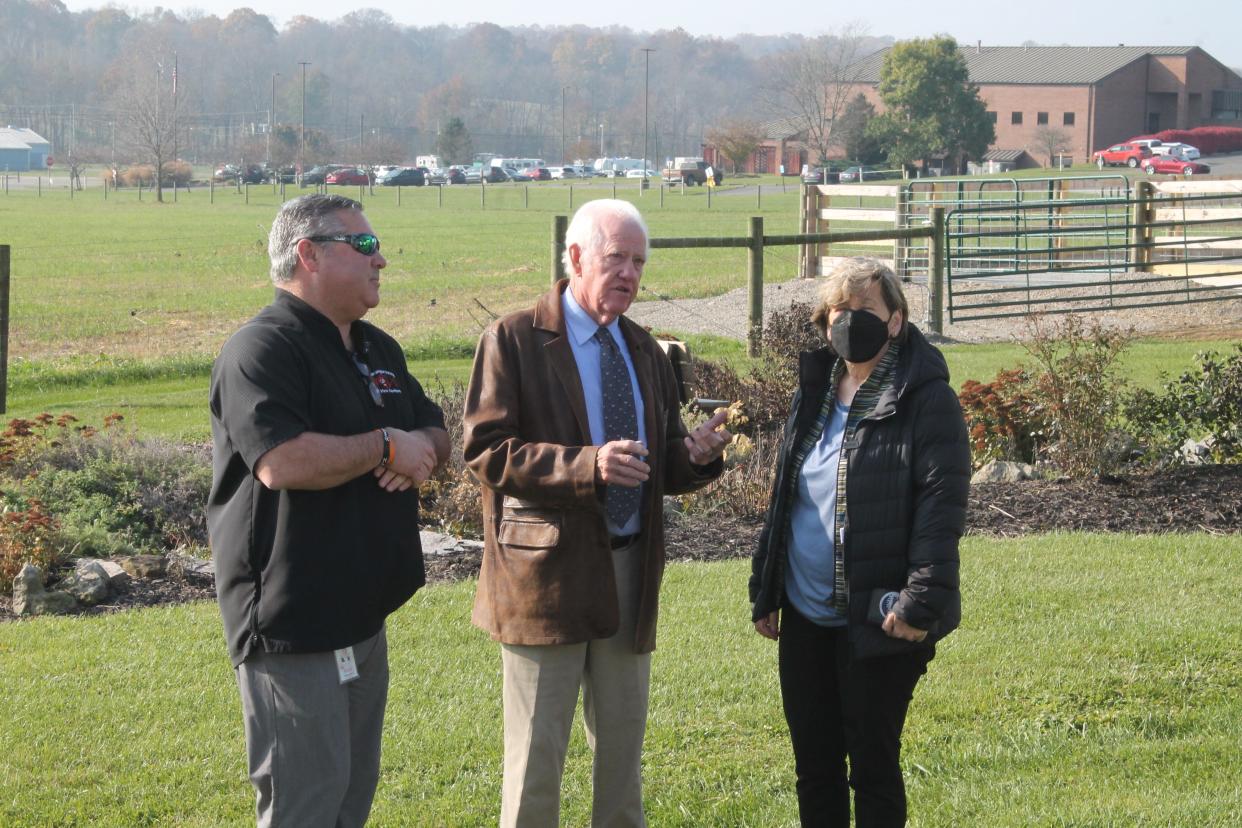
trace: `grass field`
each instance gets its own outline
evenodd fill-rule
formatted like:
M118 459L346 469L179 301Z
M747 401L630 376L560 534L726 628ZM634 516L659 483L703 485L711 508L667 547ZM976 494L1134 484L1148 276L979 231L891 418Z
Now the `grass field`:
M66 410L95 422L115 410L144 430L196 441L208 435L204 410L210 362L225 337L271 297L264 239L281 196L269 186L255 186L243 195L228 187L179 193L177 203L157 204L133 190L112 192L106 201L99 187L70 196L65 187L43 193L18 188L0 197L0 243L12 245L11 355L7 412L11 417ZM429 384L465 380L475 338L490 316L526 305L548 285L552 215L569 213L570 202L612 195L611 183L568 185L554 182L530 186L423 188L378 188L362 196L390 263L384 274L384 303L369 317L405 343L417 376ZM749 215L763 214L767 232L794 232L798 189L764 195L758 212L750 180L715 192L709 207L705 188L670 193L639 193L634 183L618 184L618 194L638 202L654 235L745 235ZM644 277L644 287L675 298L713 295L745 285L745 254L740 251L659 251ZM1136 345L1127 363L1136 383L1153 386L1160 369L1175 374L1189 367L1194 351L1226 345L1219 342L1174 342ZM1024 357L1015 345L947 348L955 380L986 379ZM795 276L794 248L769 248L765 265L766 278L779 281ZM696 353L709 356L741 353L738 345L714 338L692 337Z
M1235 760L1242 733L1238 696L1242 689L1241 624L1226 599L1242 590L1237 537L1052 535L1011 540L967 539L963 549L964 626L944 644L917 692L906 731L903 764L911 797L911 826L1083 826L1236 826L1242 819L1242 771ZM7 826L245 825L251 815L239 706L214 604L201 604L90 618L46 618L0 625L0 696L9 724L0 731L0 824ZM645 801L652 826L775 828L796 825L791 759L776 680L775 647L751 631L745 594L745 561L672 565L667 573L645 758ZM499 660L495 645L467 623L473 583L427 587L390 620L392 683L382 779L372 824L476 827L496 821L500 772ZM590 786L587 748L578 731L572 741L564 789L565 825L586 825Z

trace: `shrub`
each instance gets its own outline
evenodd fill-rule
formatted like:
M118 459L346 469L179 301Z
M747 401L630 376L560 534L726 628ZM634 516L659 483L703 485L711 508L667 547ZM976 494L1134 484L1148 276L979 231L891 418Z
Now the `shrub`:
M1212 459L1218 462L1242 462L1242 344L1236 344L1233 352L1223 356L1213 353L1197 353L1195 370L1183 373L1177 380L1165 381L1159 394L1142 388L1129 395L1125 402L1125 414L1136 436L1146 447L1147 459L1159 464L1175 462L1179 459L1179 450L1187 440L1209 438Z
M131 187L136 187L140 185L144 187L153 187L155 183L154 167L150 165L134 165L120 172L119 181L120 186Z
M1120 461L1115 449L1120 417L1120 392L1123 382L1115 373L1116 361L1132 339L1132 331L1105 327L1098 322L1087 323L1072 313L1058 323L1049 323L1043 315L1028 318L1029 339L1021 344L1034 359L1039 370L1029 380L1030 413L1036 423L1043 421L1043 428L1027 422L1026 429L1046 431L1042 457L1064 473L1074 476L1109 473Z
M420 487L420 504L421 524L426 527L434 527L445 533L462 536L481 537L483 528L480 491L477 481L465 465L462 450L463 427L462 422L466 389L462 383L456 382L449 388L438 382L435 389L428 388L428 392L442 408L451 445L450 458L433 476Z
M16 507L6 503L0 511L0 580L6 587L12 583L23 565L28 562L38 566L46 574L58 565L61 556L58 551L59 528L57 522L46 511L41 501L31 500L23 507Z
M1037 462L1040 443L1047 426L1038 407L1031 396L1031 376L1023 369L1000 370L992 382L985 384L970 379L963 383L959 397L968 426L974 465L978 467L993 459L1033 463Z
M729 365L701 359L695 363L697 385L703 395L740 402L748 419L747 432L758 432L780 427L788 416L793 394L797 383L798 354L824 345L823 338L810 322L812 307L809 303L793 303L785 310L772 313L768 318L761 341L762 355L746 374L740 374Z
M162 166L162 181L165 186L171 186L174 182L179 186L185 187L190 182L192 175L192 168L189 163L181 160L164 162Z
M143 552L157 554L178 546L207 546L204 508L210 487L211 469L205 449L189 449L153 439L141 439L122 425L118 414L106 418L103 429L77 425L70 414L54 420L46 413L33 421L14 420L0 440L0 470L6 479L4 500L13 510L30 510L35 502L45 505L59 530L51 541L58 552L94 556Z

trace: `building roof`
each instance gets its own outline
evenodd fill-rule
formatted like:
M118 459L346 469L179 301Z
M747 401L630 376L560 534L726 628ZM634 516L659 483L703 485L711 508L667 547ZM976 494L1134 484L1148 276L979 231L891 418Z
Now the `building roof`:
M32 147L19 135L17 130L0 128L0 149L23 149L29 151Z
M804 119L793 117L787 117L766 121L759 124L759 130L765 140L787 140L795 137L806 130L806 125Z
M50 146L50 142L29 128L11 128L14 132L18 133L19 137L32 147L38 144L46 145Z
M983 157L983 161L1008 162L1015 162L1020 160L1024 156L1029 154L1025 149L994 149L986 152Z
M1081 85L1099 82L1129 64L1148 55L1184 55L1197 48L1192 46L1021 46L1015 47L962 45L958 48L966 60L971 82L978 84L998 84ZM878 83L887 48L864 59L858 66L858 82Z

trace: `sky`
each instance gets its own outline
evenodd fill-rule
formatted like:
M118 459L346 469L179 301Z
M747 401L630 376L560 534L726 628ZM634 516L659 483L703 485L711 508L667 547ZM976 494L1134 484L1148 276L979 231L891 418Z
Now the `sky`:
M738 1L725 10L719 0L636 0L608 3L584 3L579 0L472 0L462 3L412 3L407 0L360 0L355 6L334 0L195 0L160 4L180 13L195 10L222 16L244 4L272 19L278 27L300 13L331 21L356 8L380 8L399 23L421 26L489 22L504 26L581 24L593 27L621 25L640 32L681 27L693 35L779 34L793 32L815 35L838 31L852 23L862 24L868 34L903 39L946 33L963 44L1014 46L1030 41L1043 45L1199 46L1227 66L1242 69L1242 0L1137 0L1034 4L999 3L994 0L953 0L947 4L918 0L869 0L865 4L829 3L822 0L787 0L768 10ZM66 5L75 10L114 4L116 0L70 0Z

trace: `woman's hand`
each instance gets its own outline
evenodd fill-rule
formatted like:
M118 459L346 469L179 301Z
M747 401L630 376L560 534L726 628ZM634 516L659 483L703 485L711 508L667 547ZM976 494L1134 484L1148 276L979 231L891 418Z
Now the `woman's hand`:
M774 611L754 622L754 625L757 632L764 637L773 640L777 640L779 636L779 611Z
M893 612L889 612L882 625L883 630L888 636L917 643L926 638L927 631L912 627L902 620Z

